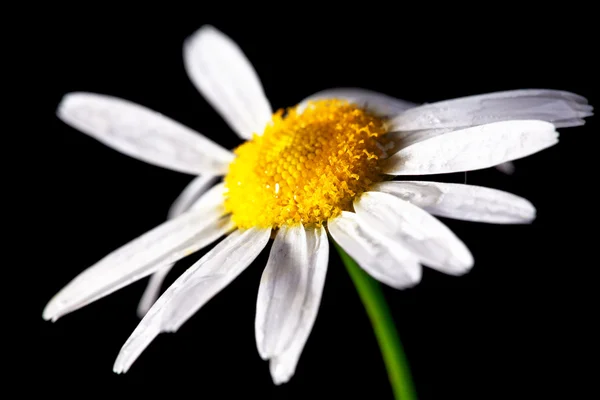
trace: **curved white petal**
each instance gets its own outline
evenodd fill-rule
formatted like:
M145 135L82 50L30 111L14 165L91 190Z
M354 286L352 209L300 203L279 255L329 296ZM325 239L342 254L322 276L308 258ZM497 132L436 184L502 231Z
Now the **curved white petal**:
M224 174L234 157L232 153L207 138L187 127L157 112L123 99L105 95L81 92L75 92L64 95L56 114L66 123L112 148L127 155L160 167L196 175L205 173Z
M403 243L427 265L443 272L455 275L466 273L473 265L473 257L465 245L441 222L419 207L387 193L375 192L366 192L354 201L354 207L359 220L365 229L372 230L395 241Z
M510 193L494 189L484 187L462 184L419 181L392 181L378 183L371 187L371 191L378 191L391 194L401 199L409 202L423 209L432 214L444 217L469 221L505 224L529 223L536 218L536 209L528 200Z
M327 99L337 99L346 100L351 103L354 103L382 117L393 117L411 108L418 106L418 104L394 98L384 94L360 88L331 88L316 93L306 98L299 103L298 108L299 112L304 109L308 101Z
M282 227L276 236L267 265L263 273L258 294L255 326L257 346L261 357L266 359L280 355L298 339L298 335L303 336L304 325L308 322L306 312L313 313L316 318L316 310L308 310L314 306L319 307L314 302L316 296L320 299L323 281L328 259L328 245L324 229L317 231L313 229L306 231L302 225L289 227Z
M393 130L418 130L440 128L462 128L502 121L513 120L540 120L551 122L557 127L584 125L584 118L592 115L592 107L588 105L586 99L578 95L564 91L532 89L533 90L521 90L507 91L466 97L429 104L411 109L396 117L391 123Z
M126 372L142 352L159 333L175 331L190 317L248 267L264 248L268 242L270 235L270 229L259 229L254 228L243 231L235 231L222 241L196 263L184 272L165 292L150 309L123 346L115 362L113 369L116 373Z
M224 183L222 182L214 186L202 195L198 194L201 190L202 185L207 185L206 181L202 180L196 183L200 177L193 181L185 190L189 189L200 196L191 204L187 201L182 201L180 207L175 211L169 214L169 219L175 218L188 210L203 210L206 214L206 219L217 221L224 211L223 205L224 199ZM152 275L144 292L138 306L137 313L139 317L143 317L158 297L162 284L168 273L174 265L173 263L163 267ZM210 230L219 227L214 224L205 226L202 232L207 234L208 239L212 237ZM182 194L180 199L186 196ZM187 197L191 201L191 195ZM208 181L212 182L213 178ZM207 242L205 245L211 244Z
M169 219L173 218L188 210L200 197L208 188L212 187L218 178L218 176L208 174L204 174L193 179L184 189L170 207L168 214Z
M305 300L308 283L308 273L310 268L306 232L302 225L287 227L281 227L276 235L267 264L262 275L258 293L255 323L255 335L259 354L264 360L280 354L288 347L294 333L298 328L301 313Z
M272 109L264 93L259 77L242 51L231 39L212 26L203 26L184 42L184 62L186 70L191 80L208 101L220 114L232 129L241 137L245 139L250 139L253 133L261 135L267 123L271 121Z
M450 132L411 145L397 152L383 162L384 173L394 175L422 175L468 171L491 167L501 163L521 158L535 153L558 143L558 133L551 123L540 121L505 121Z
M201 210L184 214L179 217L166 222L111 253L76 277L50 300L43 313L43 319L54 321L66 314L76 310L150 274L196 251L200 248L215 240L233 228L229 217L217 218L207 218L207 213Z
M302 352L314 325L318 313L326 276L329 253L329 246L326 231L324 227L306 230L308 262L308 275L306 288L299 288L306 293L299 293L304 299L300 312L299 321L296 328L292 333L289 345L284 351L270 360L270 370L274 384L278 385L287 382L294 374Z
M392 240L372 230L366 229L364 224L359 221L356 214L344 211L338 216L328 220L328 230L335 241L357 262L359 266L376 279L385 284L394 288L401 289L413 286L421 280L422 270L417 256L407 249L403 243Z

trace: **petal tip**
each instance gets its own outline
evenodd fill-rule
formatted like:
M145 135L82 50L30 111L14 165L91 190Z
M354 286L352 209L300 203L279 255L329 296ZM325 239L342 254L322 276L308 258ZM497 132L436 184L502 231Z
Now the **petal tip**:
M386 281L385 282L380 280L380 282L394 289L399 290L407 290L415 287L421 282L422 278L422 269L421 265L417 265L419 266L413 272L409 274L408 279L400 282Z
M126 372L126 371L122 370L124 369L119 365L114 364L116 365L113 368L113 372L118 375L120 375Z
M54 312L46 307L43 312L42 314L42 318L46 321L54 322L58 319L54 314Z
M535 206L528 200L524 198L522 198L523 204L523 219L522 223L527 224L531 224L537 217L537 210Z
M58 105L57 109L60 111L70 107L75 106L82 102L86 97L95 96L101 96L99 95L81 91L76 91L74 92L69 92L64 94L61 99Z
M70 92L64 94L57 107L55 113L57 117L67 124L77 128L79 126L74 122L77 120L76 115L82 112L86 112L85 107L95 108L89 103L94 100L107 99L109 96L86 92Z
M474 266L475 262L474 258L470 250L461 242L462 246L462 256L458 257L454 266L455 268L448 273L452 274L456 276L461 276L466 274L471 271Z
M60 311L56 297L55 297L48 302L43 311L42 316L44 320L52 322L55 322L65 313Z
M121 351L118 355L113 366L113 372L116 374L122 374L126 373L129 369L131 365L131 363L126 361L125 358L124 360L125 355L122 350Z
M460 250L456 249L459 254L455 254L455 257L446 264L444 268L434 268L443 273L448 275L455 276L462 276L468 273L473 269L475 262L474 258L472 254L468 248L463 244Z
M203 25L186 38L184 42L184 46L188 46L204 38L209 35L215 35L219 36L224 35L219 30L212 25L208 24Z
M287 383L293 376L295 372L295 368L284 368L284 365L275 359L271 359L269 365L270 372L272 379L273 383L277 386Z
M509 161L496 165L496 167L495 168L506 175L513 175L516 169L515 165L513 162Z
M258 341L258 339L256 344L257 346L257 350L259 355L261 359L266 361L270 359L271 358L270 356L264 347L264 341Z
M470 272L474 266L474 259L470 253L469 252L469 257L464 259L464 263L458 264L454 266L456 267L452 270L448 270L447 273L456 276L462 276Z
M422 279L423 269L421 265L417 263L417 268L412 269L409 269L409 279L406 284L402 287L398 288L401 289L408 289L412 288L416 286L420 283Z
M140 302L137 309L136 310L136 314L139 319L141 319L145 316L149 309L151 305L144 304Z
M59 103L56 110L56 114L60 119L64 119L65 113L66 115L67 110L73 107L77 101L78 95L74 92L70 93L64 94Z

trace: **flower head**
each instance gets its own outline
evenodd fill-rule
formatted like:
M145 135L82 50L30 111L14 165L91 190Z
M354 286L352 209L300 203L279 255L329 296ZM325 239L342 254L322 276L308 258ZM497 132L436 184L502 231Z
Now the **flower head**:
M517 90L462 98L421 106L362 89L333 89L314 94L293 107L273 113L255 71L236 44L213 27L203 27L184 43L185 66L193 82L228 123L246 142L231 152L198 133L158 113L114 97L88 93L66 94L57 111L63 121L121 152L161 167L197 175L172 206L169 220L112 253L76 277L49 302L42 316L53 321L148 275L153 275L138 309L144 317L121 350L113 370L124 373L159 333L175 330L248 267L274 236L268 261L258 291L255 330L259 355L269 361L275 384L290 380L316 319L328 264L329 246L327 233L370 275L389 286L403 290L420 282L423 265L450 274L461 275L473 267L473 257L465 245L435 216L490 223L530 223L535 217L535 208L524 198L490 188L459 184L418 181L392 180L395 176L440 174L487 168L522 158L558 143L557 127L580 126L593 110L581 96L556 90ZM156 300L162 280L176 261L227 236L185 272Z
M386 130L385 123L377 117L356 106L340 100L321 100L310 103L301 113L292 108L284 118L281 111L275 114L272 121L261 136L257 135L234 151L237 157L231 164L225 178L226 196L225 205L236 225L242 229L256 226L277 228L287 225L321 226L326 220L352 208L352 200L382 178L381 168L378 161L385 152L382 144Z

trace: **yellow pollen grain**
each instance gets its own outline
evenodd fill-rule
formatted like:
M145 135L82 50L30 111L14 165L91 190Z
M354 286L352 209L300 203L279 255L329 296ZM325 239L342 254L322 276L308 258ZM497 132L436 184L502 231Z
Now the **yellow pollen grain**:
M238 147L234 152L237 156L231 164L225 179L226 194L225 207L232 215L234 223L240 228L261 227L277 228L283 225L299 224L319 226L326 220L352 208L352 200L374 183L381 180L378 162L382 154L378 143L383 143L382 135L387 132L384 121L353 104L339 100L320 100L309 103L300 114L295 108L288 109L285 115L283 110L276 111L262 136L254 135L252 139Z

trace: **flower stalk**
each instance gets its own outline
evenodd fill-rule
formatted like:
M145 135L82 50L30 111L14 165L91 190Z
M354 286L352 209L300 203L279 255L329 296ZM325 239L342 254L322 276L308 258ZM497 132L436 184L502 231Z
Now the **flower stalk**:
M363 271L357 264L342 248L335 244L337 250L356 288L370 320L383 357L392 389L396 400L416 400L417 398L408 363L390 312L384 297L380 284Z

